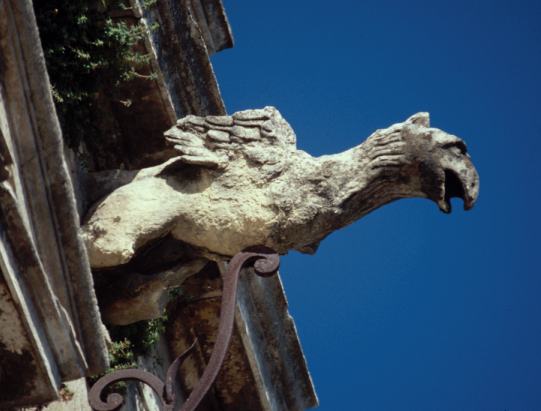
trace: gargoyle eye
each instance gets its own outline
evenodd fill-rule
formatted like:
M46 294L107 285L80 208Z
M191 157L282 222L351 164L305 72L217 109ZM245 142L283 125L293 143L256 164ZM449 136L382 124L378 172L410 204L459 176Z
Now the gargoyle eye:
M458 141L455 141L443 144L442 147L444 149L455 149L452 151L454 151L458 150L460 154L466 154L467 152L467 148L464 142L460 140L456 140Z

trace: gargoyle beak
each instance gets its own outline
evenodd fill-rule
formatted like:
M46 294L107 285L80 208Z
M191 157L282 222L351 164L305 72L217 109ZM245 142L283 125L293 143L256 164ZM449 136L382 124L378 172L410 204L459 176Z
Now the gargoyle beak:
M474 205L477 199L479 191L479 176L468 154L463 154L458 162L455 157L452 161L444 161L443 168L443 180L440 192L440 196L437 203L441 211L445 213L451 213L451 198L459 198L463 199L464 205L464 210L470 210Z

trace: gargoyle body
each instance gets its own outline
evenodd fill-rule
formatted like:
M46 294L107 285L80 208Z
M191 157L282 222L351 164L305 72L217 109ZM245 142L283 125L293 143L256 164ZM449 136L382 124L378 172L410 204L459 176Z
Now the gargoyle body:
M267 107L260 110L247 110L229 116L185 117L164 134L177 150L179 155L157 166L134 172L129 183L118 188L97 203L89 213L83 231L92 267L99 269L127 264L140 249L164 236L170 236L190 246L206 259L223 260L252 245L267 245L282 254L293 248L303 252L313 252L321 240L330 233L353 222L369 212L394 200L410 197L428 198L436 202L442 211L450 212L450 197L461 197L467 210L476 202L480 180L461 139L430 126L428 113L418 113L404 122L376 131L362 144L339 154L314 157L296 148L295 133L275 108Z

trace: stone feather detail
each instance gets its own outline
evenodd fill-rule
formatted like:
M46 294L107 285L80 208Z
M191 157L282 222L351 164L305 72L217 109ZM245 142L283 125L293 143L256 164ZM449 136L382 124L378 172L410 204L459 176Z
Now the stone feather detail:
M247 162L259 167L263 179L268 179L274 177L284 171L287 166L290 156L296 149L296 140L295 135L291 127L274 107L265 107L264 109L239 111L230 116L211 116L201 117L190 115L178 120L176 125L164 133L166 141L173 146L179 153L178 161L187 164L195 165L213 169L225 170L232 161L242 158Z

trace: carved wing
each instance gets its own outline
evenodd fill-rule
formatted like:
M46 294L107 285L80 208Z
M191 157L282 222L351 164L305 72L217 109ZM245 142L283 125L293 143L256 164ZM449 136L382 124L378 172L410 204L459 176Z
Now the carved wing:
M240 111L230 116L210 116L202 117L190 115L178 120L176 125L165 133L165 138L180 154L179 161L189 164L210 168L226 169L230 163L241 158L260 167L262 172L262 176L271 177L282 171L289 161L290 154L296 150L296 140L294 132L275 107L265 107L264 109Z

